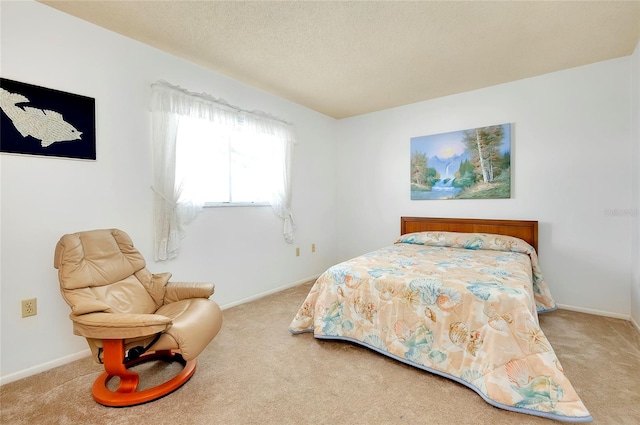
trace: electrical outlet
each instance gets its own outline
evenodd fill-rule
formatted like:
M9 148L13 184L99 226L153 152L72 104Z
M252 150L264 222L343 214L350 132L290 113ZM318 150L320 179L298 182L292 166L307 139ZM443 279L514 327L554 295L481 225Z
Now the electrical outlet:
M316 246L317 245L313 244L311 246L311 251L313 254L316 250Z
M26 317L35 316L37 313L37 298L31 298L33 299L28 299L22 300L21 304L22 306L22 318Z
M300 256L300 249L298 246L296 249L296 256Z

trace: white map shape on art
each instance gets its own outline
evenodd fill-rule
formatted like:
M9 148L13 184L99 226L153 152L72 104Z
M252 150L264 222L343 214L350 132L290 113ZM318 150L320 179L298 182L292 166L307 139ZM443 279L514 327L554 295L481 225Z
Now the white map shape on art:
M26 103L30 101L24 96L17 93L12 93L4 89L0 88L0 107L10 119L15 127L23 137L31 136L41 141L41 147L47 147L56 142L77 140L81 139L82 133L65 121L60 113L55 111L35 108L26 106L22 107L17 106L18 103Z

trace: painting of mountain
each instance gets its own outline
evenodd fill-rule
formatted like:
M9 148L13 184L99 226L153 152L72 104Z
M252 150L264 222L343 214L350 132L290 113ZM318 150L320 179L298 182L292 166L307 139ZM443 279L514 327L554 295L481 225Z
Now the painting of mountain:
M7 153L38 155L96 160L95 121L95 99L2 78L0 78L0 129L1 133L0 151Z
M426 136L414 137L410 140L411 151L410 172L412 200L457 199L495 199L511 197L511 123L503 124Z

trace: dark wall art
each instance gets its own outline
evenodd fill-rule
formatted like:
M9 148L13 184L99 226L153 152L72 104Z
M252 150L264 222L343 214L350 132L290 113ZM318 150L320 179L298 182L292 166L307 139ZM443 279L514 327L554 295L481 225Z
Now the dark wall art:
M2 112L0 118L0 152L96 160L95 99L79 95L0 78L0 107Z

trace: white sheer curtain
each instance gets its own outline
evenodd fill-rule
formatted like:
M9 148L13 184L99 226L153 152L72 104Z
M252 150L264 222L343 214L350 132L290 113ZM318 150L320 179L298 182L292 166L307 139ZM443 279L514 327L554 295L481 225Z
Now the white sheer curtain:
M155 260L168 260L177 256L184 231L184 226L196 217L204 205L204 200L196 198L189 189L189 178L176 181L176 141L180 117L190 117L204 119L227 128L235 128L240 122L245 132L269 135L275 138L281 151L282 164L278 164L281 171L274 176L270 204L274 211L284 222L283 236L288 243L293 243L294 222L291 207L291 171L293 155L293 146L295 142L292 125L260 111L248 111L229 105L224 101L205 94L192 93L163 81L158 81L152 85L153 156L154 176L152 188L155 194L154 230Z

